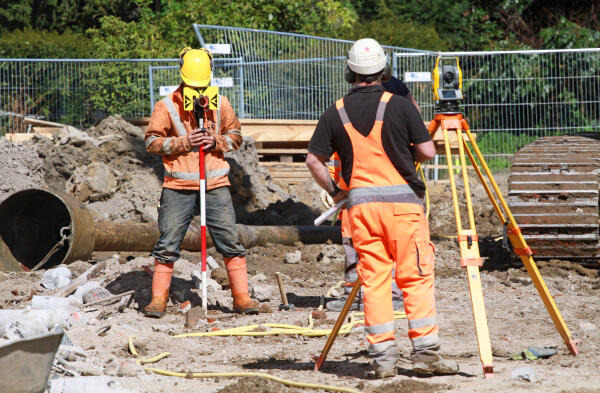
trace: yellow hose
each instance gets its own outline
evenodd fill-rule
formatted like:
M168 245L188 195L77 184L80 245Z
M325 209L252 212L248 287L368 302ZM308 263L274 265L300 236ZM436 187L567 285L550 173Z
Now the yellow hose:
M208 332L203 332L187 333L173 336L176 338L191 337L207 337L230 336L265 336L286 334L293 335L301 335L307 337L313 337L326 336L331 334L331 329L313 329L312 314L309 317L309 327L301 327L294 325L290 325L274 323L267 323L260 325L251 325L238 327L227 329ZM356 325L364 322L363 318L359 320L355 317L365 316L363 311L350 314L350 321L341 327L339 334L349 334ZM406 312L394 311L394 319L402 319L406 318ZM253 331L261 326L271 329L267 331Z
M154 363L166 357L170 356L170 352L164 352L156 356L151 358L141 359L137 359L139 355L136 350L133 340L135 336L129 336L128 339L128 347L130 352L136 359L136 364L141 365L150 363Z
M214 372L202 373L194 373L190 372L186 373L176 372L144 366L144 370L152 372L161 375L185 378L210 378L233 377L257 377L266 379L281 383L288 386L303 388L318 389L334 392L351 393L360 393L359 391L349 388L292 381L263 373L251 372L228 372L218 373ZM170 353L166 352L151 358L145 359L135 359L138 365L150 363L154 363L170 355ZM128 346L131 354L137 358L139 355L136 350L133 336L129 336L128 341Z
M327 385L299 382L284 379L267 374L254 372L240 372L218 373L193 373L191 372L187 373L175 372L147 367L144 369L161 375L185 378L206 378L229 377L257 377L271 380L289 386L294 387L316 389L324 390L333 392L354 393L361 393L358 391L350 388L338 387Z

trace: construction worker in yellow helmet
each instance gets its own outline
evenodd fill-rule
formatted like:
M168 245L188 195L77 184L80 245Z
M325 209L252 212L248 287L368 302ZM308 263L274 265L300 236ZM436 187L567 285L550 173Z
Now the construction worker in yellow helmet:
M238 149L243 141L240 123L226 96L218 96L218 110L208 110L206 123L203 128L198 128L198 123L192 112L184 110L183 89L186 85L195 88L209 86L212 74L212 56L208 50L185 48L180 54L180 73L182 82L177 89L155 105L145 136L145 143L148 153L162 155L165 172L158 212L158 223L160 236L151 255L155 258L152 288L152 298L150 304L143 309L146 315L152 317L162 317L165 313L174 264L180 256L180 246L194 214L199 214L199 147L205 151L206 180L206 222L217 251L223 255L233 296L233 310L239 313L258 314L258 303L249 297L245 254L246 250L240 242L235 223L236 219L229 188L228 174L230 169L223 153Z

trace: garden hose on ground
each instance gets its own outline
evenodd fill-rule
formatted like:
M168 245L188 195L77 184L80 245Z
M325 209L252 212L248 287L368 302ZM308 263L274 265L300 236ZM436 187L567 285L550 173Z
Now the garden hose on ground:
M291 335L301 335L307 337L313 337L326 336L331 334L332 329L314 329L314 320L311 312L308 317L309 321L309 325L305 327L294 325L274 323L257 324L207 332L200 332L180 334L175 336L176 338L187 337L204 337L227 336L265 336L286 334ZM355 319L364 316L364 312L351 312L349 322L343 325L338 334L349 334L357 324L364 324L364 319ZM345 281L340 281L330 288L326 294L325 297L329 297L335 289L339 289L344 285ZM394 319L402 319L406 318L405 312L398 311L394 311ZM324 298L323 296L318 311L323 309Z
M144 370L155 373L160 375L177 377L189 379L192 378L200 378L253 377L263 378L289 386L293 387L315 389L324 390L332 392L351 393L360 393L359 391L349 388L340 387L310 383L298 382L285 379L263 373L251 372L214 372L198 373L190 372L184 373L149 367L144 367ZM130 336L128 340L129 349L132 355L136 357L136 363L139 365L151 363L154 363L170 355L168 352L162 353L154 357L146 359L137 359L139 355L135 349L135 345L133 341L134 337Z

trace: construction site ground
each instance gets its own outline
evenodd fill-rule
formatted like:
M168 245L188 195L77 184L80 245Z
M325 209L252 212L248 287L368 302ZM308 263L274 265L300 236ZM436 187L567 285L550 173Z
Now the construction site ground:
M345 387L364 392L600 392L600 277L594 265L583 265L567 261L539 261L540 272L574 337L578 340L579 356L570 355L523 265L502 248L502 228L482 187L473 175L472 192L481 252L484 259L481 278L494 357L494 377L483 379L466 273L460 266L453 209L449 184L428 182L431 232L436 249L436 299L442 354L460 364L458 376L420 376L412 372L406 319L396 320L396 338L399 349L398 376L382 380L373 378L363 329L358 324L352 332L337 338L320 373L313 371L315 360L323 348L327 337L306 337L299 335L176 338L175 334L213 331L256 324L279 323L308 327L310 314L320 306L320 297L343 278L343 251L341 245L327 244L266 245L248 250L248 268L250 288L261 288L265 300L260 304L264 312L251 317L233 314L222 257L212 248L207 252L221 266L210 274L222 287L212 290L208 319L192 328L183 327L187 317L178 311L184 299L199 307L200 298L190 276L199 269L200 253L184 252L176 264L168 313L163 319L147 319L140 311L150 300L151 278L143 266L153 267L149 252L95 253L92 260L69 263L74 278L99 261L107 261L105 269L97 279L113 294L135 290L133 304L120 313L115 306L99 306L65 331L73 344L82 348L86 354L71 365L82 375L114 377L122 389L137 392L299 392L308 390L254 377L180 378L144 371L127 348L131 335L141 358L148 358L168 351L170 356L146 366L180 373L231 372L264 373L293 381ZM29 169L21 172L11 169L13 176L0 191L0 200L11 192L28 187L48 187L70 191L93 210L98 220L153 221L161 184L156 174L161 162L144 154L140 133L120 119L109 118L108 130L124 129L113 134L119 148L112 148L110 137L97 147L70 134L64 143L40 139L21 146L0 143L2 166L10 168L11 155ZM248 224L304 224L322 210L318 202L318 187L310 180L295 186L273 183L259 167L250 141L232 166L234 200L239 221ZM40 284L44 269L36 272L0 272L0 309L17 309L31 306L31 296L52 294ZM108 166L116 180L112 191L90 193L94 171L82 172L82 180L64 174L100 163ZM510 360L508 355L521 352L532 346L555 347L559 352L547 359ZM278 311L281 300L274 272L281 272L288 301L296 306L296 311ZM315 328L332 328L339 313L327 311L324 318L314 318ZM531 368L537 377L537 383L515 378L511 374L518 368ZM496 176L501 188L506 193L506 175ZM300 251L302 257L295 264L289 255ZM131 143L134 154L125 153L126 143ZM238 182L236 169L243 171Z

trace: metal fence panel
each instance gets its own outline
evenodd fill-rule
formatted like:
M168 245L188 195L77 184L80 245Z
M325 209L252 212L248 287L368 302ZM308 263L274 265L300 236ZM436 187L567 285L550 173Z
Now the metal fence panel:
M148 98L149 75L147 65L177 64L177 60L156 59L152 60L42 59L0 59L0 134L8 132L22 132L26 130L22 120L26 116L73 125L79 127L87 127L106 114L119 114L130 117L147 116L151 111Z
M507 172L512 155L523 146L541 136L568 134L600 131L600 49L576 49L572 50L491 52L467 52L441 53L443 56L458 56L463 75L463 99L461 105L472 131L477 133L478 145L494 169ZM438 53L420 54L398 53L394 55L400 74L432 70ZM431 83L406 83L422 107L423 118L428 121L433 115L433 107Z

